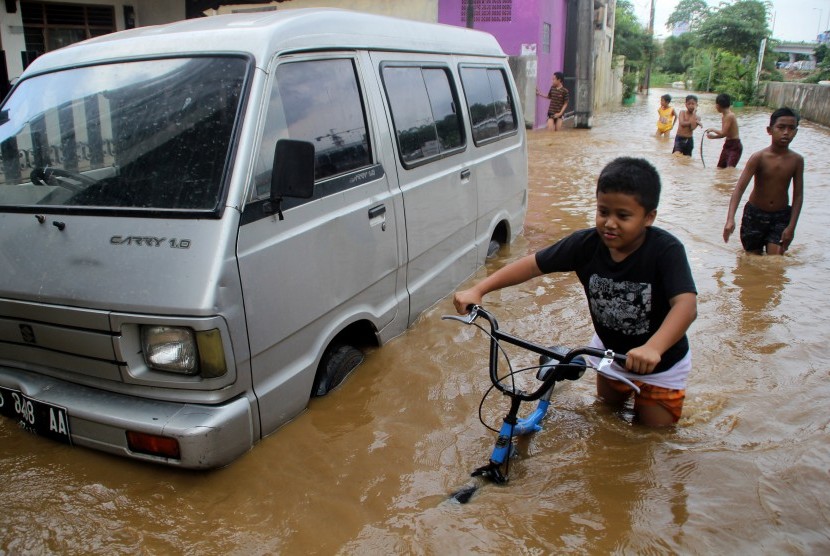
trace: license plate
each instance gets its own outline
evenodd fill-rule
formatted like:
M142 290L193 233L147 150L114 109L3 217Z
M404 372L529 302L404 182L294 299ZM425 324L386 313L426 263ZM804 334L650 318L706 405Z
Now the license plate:
M27 396L19 391L0 386L0 413L17 421L21 428L33 433L67 444L71 444L68 415L65 408L46 403Z

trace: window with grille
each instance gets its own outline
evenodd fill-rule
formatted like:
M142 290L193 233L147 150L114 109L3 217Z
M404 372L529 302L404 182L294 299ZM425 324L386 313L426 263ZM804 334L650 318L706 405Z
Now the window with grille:
M23 1L21 5L21 11L27 55L26 62L30 62L38 55L90 38L101 36L116 31L114 6L31 2Z
M512 0L462 0L461 4L460 21L466 21L469 4L473 3L474 22L512 22Z

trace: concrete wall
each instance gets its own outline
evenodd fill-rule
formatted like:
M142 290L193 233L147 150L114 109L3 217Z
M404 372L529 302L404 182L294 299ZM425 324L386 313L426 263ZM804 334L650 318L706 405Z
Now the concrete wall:
M593 105L595 110L601 107L619 104L622 97L622 79L624 56L613 56L614 23L616 7L616 0L608 0L606 5L597 7L595 2L595 25L593 51L595 55L594 64L594 70Z
M597 65L595 73L594 98L594 109L610 106L616 106L620 104L623 94L623 90L622 79L624 67L624 56L616 56L617 60L612 64L609 56L606 60L601 57L597 58Z
M527 54L520 56L510 56L508 60L516 85L523 114L525 127L529 129L533 129L536 118L536 96L535 91L537 76L537 60L535 54Z
M784 82L766 82L763 93L764 103L771 108L786 106L797 110L803 118L830 127L830 86L825 85Z

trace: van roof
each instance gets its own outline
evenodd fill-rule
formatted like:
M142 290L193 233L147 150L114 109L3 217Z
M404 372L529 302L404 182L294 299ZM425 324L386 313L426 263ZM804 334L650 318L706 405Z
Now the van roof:
M340 9L324 8L310 8L223 15L185 20L163 25L143 27L106 35L61 48L36 59L24 72L24 76L70 66L85 65L127 58L137 58L175 53L236 52L253 54L259 66L264 66L275 52L323 49L371 48L376 50L411 51L466 54L504 57L504 53L496 40L488 33L448 25L428 23Z

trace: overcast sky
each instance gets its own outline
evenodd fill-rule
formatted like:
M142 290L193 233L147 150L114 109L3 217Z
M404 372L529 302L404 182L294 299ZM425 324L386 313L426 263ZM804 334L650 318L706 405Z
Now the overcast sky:
M815 41L818 33L828 29L830 17L830 0L772 0L774 21L770 22L774 38L786 41ZM666 21L674 10L680 0L655 0L655 16L654 33L656 37L665 37L671 35L664 25ZM652 0L632 0L637 15L644 25L648 23ZM710 6L716 7L720 4L720 0L706 0Z

